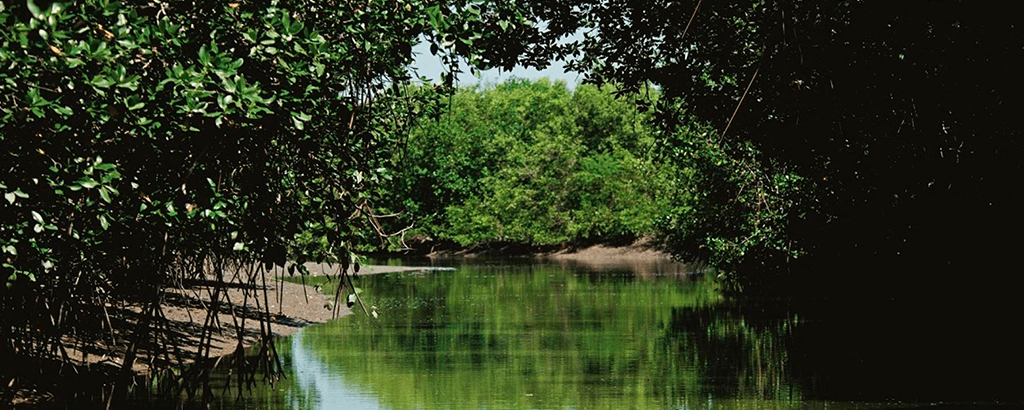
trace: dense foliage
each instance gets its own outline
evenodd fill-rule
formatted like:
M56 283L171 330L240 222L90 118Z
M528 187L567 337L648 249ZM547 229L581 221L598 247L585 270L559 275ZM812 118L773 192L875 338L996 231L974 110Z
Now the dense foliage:
M454 95L446 113L435 121L425 121L409 135L406 148L396 159L396 174L389 188L393 210L402 213L394 227L411 226L409 234L467 244L502 241L536 244L552 244L585 239L627 237L653 233L655 221L667 212L675 194L674 167L655 161L655 140L646 115L639 113L630 101L615 98L608 89L585 84L569 90L564 83L552 83L547 80L512 80L492 87L462 89Z
M0 295L0 353L48 357L72 364L67 347L106 342L104 353L119 357L123 373L130 373L138 346L164 343L148 331L157 326L165 287L210 276L254 287L265 267L306 260L333 261L348 265L357 240L354 226L372 213L368 205L397 139L423 112L431 110L444 87L408 90L412 46L426 35L446 62L458 55L479 62L473 41L485 42L501 33L482 29L500 26L509 31L530 31L519 16L468 3L369 1L354 3L308 1L168 2L91 0L51 2L0 2L0 190L0 272L4 280ZM107 310L125 310L125 321L111 320ZM217 310L219 288L212 292L211 315ZM254 298L236 302L268 309Z
M657 106L659 128L679 161L695 161L696 177L687 187L701 193L692 215L681 212L668 226L676 252L685 257L714 259L722 267L755 280L762 273L802 266L811 270L834 269L838 259L849 272L882 268L959 270L974 267L977 259L998 260L1011 247L982 239L1021 228L1006 191L1022 173L1019 165L1021 117L1015 113L1024 82L1012 71L1024 41L1019 24L1011 14L961 1L880 3L865 1L823 2L785 1L672 2L655 0L623 3L583 0L564 3L532 2L531 12L546 23L548 35L582 33L584 39L565 44L569 65L596 82L616 82L623 92L642 91L653 83L663 96Z
M366 0L358 3L270 0L219 3L86 0L47 2L0 3L0 276L0 352L48 356L69 362L66 344L99 342L111 325L104 308L137 307L130 336L115 340L126 372L144 341L167 286L233 266L252 272L293 259L350 262L365 233L354 225L390 210L401 214L390 227L465 243L498 240L544 243L649 232L658 217L677 256L707 260L746 283L771 284L784 269L861 271L882 268L932 272L999 267L1016 242L990 239L1014 234L1022 227L1009 198L1022 169L1016 98L1024 93L1024 81L1013 70L1024 41L1014 15L962 2L809 2L595 1L494 3ZM451 90L451 74L440 87L408 87L412 45L423 36L448 65L463 57L479 66L545 65L555 55L596 83L614 83L618 94L649 101L634 108L597 87L520 82L457 93L441 117L436 92ZM408 144L395 160L395 142ZM581 41L557 40L581 32ZM253 283L253 275L229 278Z

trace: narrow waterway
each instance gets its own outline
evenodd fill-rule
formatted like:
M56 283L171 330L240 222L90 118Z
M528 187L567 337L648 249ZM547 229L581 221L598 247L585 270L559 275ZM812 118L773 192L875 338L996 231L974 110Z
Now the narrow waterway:
M1021 405L1014 367L1020 356L983 351L1016 345L1010 340L977 341L986 334L964 335L964 325L922 315L928 309L876 301L857 306L837 302L723 298L714 279L682 273L678 266L590 266L529 261L474 261L451 271L382 274L357 278L364 299L380 316L375 320L360 314L305 329L280 343L287 379L242 402L224 401L219 407L238 406L291 409L669 409L692 408L850 408ZM993 357L1004 357L1007 363L992 363Z

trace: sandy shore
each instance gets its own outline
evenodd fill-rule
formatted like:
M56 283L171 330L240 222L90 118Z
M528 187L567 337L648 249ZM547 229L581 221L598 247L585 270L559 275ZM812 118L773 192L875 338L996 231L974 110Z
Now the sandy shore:
M213 286L207 282L179 288L168 288L150 326L150 339L139 346L138 356L132 366L134 372L143 376L153 368L165 368L193 362L202 357L200 346L206 344L203 329L210 329L208 357L218 357L233 353L238 347L246 348L258 342L264 323L269 323L270 333L277 337L289 335L308 325L321 323L351 314L351 310L342 304L336 314L332 308L333 296L324 295L311 286L280 280L275 276L284 273L281 268L266 277L266 295L262 293L263 283L247 289L237 286L226 289L217 296L216 307L213 301ZM136 323L143 319L142 308L138 306L118 307L106 306L98 313L106 318L115 330L108 338L103 338L98 345L81 345L72 339L65 342L71 363L88 368L99 367L122 368L130 342L129 336ZM366 275L418 269L413 267L366 266L356 275ZM339 269L307 263L307 268L313 276L338 275Z
M136 374L145 375L152 369L167 368L190 363L205 357L213 358L230 354L258 343L263 332L262 327L269 325L269 333L276 337L291 335L303 327L350 315L353 311L342 303L334 310L334 295L323 295L312 286L281 280L276 276L288 275L279 268L268 273L265 281L259 280L256 286L241 287L239 280L215 296L212 280L166 290L158 310L153 314L147 339L138 346L138 355L131 367ZM79 344L72 339L65 343L72 363L86 367L123 368L126 354L131 343L129 337L136 325L146 319L140 306L115 307L107 306L99 312L115 329L108 338L103 338L97 345ZM642 275L648 272L655 274L678 269L668 256L641 246L614 248L597 245L586 249L568 250L534 255L537 259L557 263L581 264L591 267L614 267L631 268ZM389 266L370 265L361 267L356 276L393 272L438 269L433 267ZM340 267L309 263L305 265L311 276L339 275ZM456 257L472 259L472 254Z
M270 314L270 328L273 335L279 337L290 335L309 325L322 323L352 314L351 310L342 303L336 317L330 303L335 297L320 293L311 286L279 280L275 277L268 277L267 284L266 301ZM221 324L220 329L210 340L210 358L233 353L240 343L247 347L257 342L260 334L260 322L251 308L247 310L244 306L258 306L252 301L253 292L247 292L241 289L228 289L222 302L228 302L220 311L216 320ZM163 313L167 319L181 327L199 329L206 320L207 308L211 300L209 292L171 290L171 295L179 295L180 299L164 304ZM413 271L421 269L416 267L364 266L356 275L366 275L405 271ZM312 276L336 275L341 272L339 267L307 263L306 267ZM191 361L187 357L196 355L197 348L190 346L184 350L185 355L180 362L186 363ZM263 308L264 302L261 294L257 305ZM239 327L246 329L241 335L235 330Z
M149 340L142 345L131 369L138 375L145 375L152 369L170 368L190 363L204 357L215 358L225 356L259 343L262 324L269 322L271 334L277 337L291 335L303 327L350 315L352 311L343 304L334 313L332 296L322 294L311 286L279 280L274 275L286 275L284 269L277 269L266 277L266 291L264 297L262 280L255 288L232 287L219 295L216 309L212 309L213 288L208 282L176 289L168 289L150 327ZM98 345L81 346L71 341L67 344L69 357L78 369L90 373L111 375L123 368L130 329L143 318L140 307L108 307L99 312L118 330L111 333L109 345L105 340ZM548 262L578 264L594 267L623 266L639 273L674 270L671 259L666 254L653 250L641 242L633 246L613 247L599 245L578 249L569 249L533 254L534 258ZM61 400L52 394L26 389L17 389L12 405L34 407ZM438 268L422 267L366 265L356 275L367 275ZM311 276L337 275L340 267L312 264L305 264ZM441 255L440 259L472 259L474 255L450 255ZM208 356L200 353L200 346L206 344L204 334L208 334L209 344Z
M548 262L579 265L600 269L614 268L629 269L642 275L653 274L676 273L686 269L685 265L673 261L669 255L654 249L646 240L641 240L625 246L596 245L587 247L534 254L535 259ZM271 332L276 336L287 336L308 325L328 322L334 317L329 302L333 302L333 296L323 295L310 286L283 281L268 277L266 298L270 313ZM222 330L211 338L210 358L233 353L239 345L248 346L258 342L260 324L254 311L244 312L245 291L237 288L226 291L230 303L226 309L222 308L217 318ZM210 300L209 292L179 291L171 292L181 297L176 303L164 303L164 313L167 319L186 334L191 330L192 342L198 341L196 337L206 318L206 305ZM368 275L404 271L414 271L433 268L423 267L367 265L362 267L356 275ZM330 275L335 276L340 273L340 267L308 263L305 266L312 276ZM188 358L197 356L196 343L185 343L193 347L186 348L181 357L167 359L181 363L190 362ZM474 258L473 254L439 254L432 257L449 258ZM339 309L337 317L343 317L353 312L342 304ZM235 322L244 319L244 332L237 334ZM284 270L277 270L275 274L283 274ZM255 306L250 299L248 306ZM258 306L264 306L261 299Z
M525 247L515 244L508 245L494 244L466 248L446 249L427 253L426 256L442 262L447 259L457 260L462 259L505 257L509 256L530 258L540 262L598 270L608 270L615 269L631 271L643 276L673 275L693 271L695 267L673 260L670 254L659 248L651 237L642 237L630 243L606 244L597 244L582 246L559 246Z
M273 276L284 273L282 268L266 276L266 293L264 299L262 280L256 288L244 289L237 285L219 294L215 310L212 302L213 288L209 282L167 289L151 324L147 340L138 346L138 355L131 367L136 376L145 376L153 369L171 368L192 363L204 357L217 358L231 354L240 348L245 349L259 342L262 324L269 323L271 334L277 338L293 334L303 327L352 314L351 310L342 303L336 315L329 302L333 302L333 296L324 295L311 286L280 280ZM0 399L0 409L7 405L19 408L49 408L60 402L61 389L77 386L105 385L123 368L133 328L144 316L139 306L115 307L99 307L98 315L116 329L96 344L80 344L72 337L64 342L69 361L74 366L73 375L74 382L57 374L52 382L40 382L12 390L8 404ZM357 275L367 275L401 271L414 271L422 269L414 267L363 266ZM311 275L338 274L339 268L307 264ZM208 329L209 351L206 355L200 353L200 346L206 344L203 329ZM258 320L269 312L269 321Z

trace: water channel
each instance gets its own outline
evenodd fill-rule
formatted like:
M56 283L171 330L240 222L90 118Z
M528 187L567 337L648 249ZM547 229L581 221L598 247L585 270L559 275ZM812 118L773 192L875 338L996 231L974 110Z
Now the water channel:
M529 261L462 261L441 263L458 266L455 271L387 274L358 277L363 299L380 314L375 320L360 314L305 329L279 344L287 372L286 378L272 388L262 389L242 402L226 401L218 406L293 409L576 409L841 408L976 407L1021 405L1019 354L996 353L1000 348L1015 351L1018 340L977 340L1005 334L997 329L975 329L954 318L932 318L926 309L892 301L866 300L854 307L850 301L725 298L713 278L685 274L674 265L583 265Z

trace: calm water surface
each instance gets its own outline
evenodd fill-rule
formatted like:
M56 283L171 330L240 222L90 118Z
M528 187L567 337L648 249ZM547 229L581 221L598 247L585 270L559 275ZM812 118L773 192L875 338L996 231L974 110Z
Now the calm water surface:
M250 407L300 409L669 409L698 408L893 408L1021 405L1019 355L992 355L993 349L1016 349L1017 340L977 341L1003 332L968 334L957 318L932 318L925 308L889 301L865 301L864 306L850 306L849 302L736 299L723 298L715 281L678 273L679 265L571 265L477 261L450 272L386 274L358 278L364 300L380 314L376 321L359 314L327 324L307 328L280 343L288 379L240 404Z

